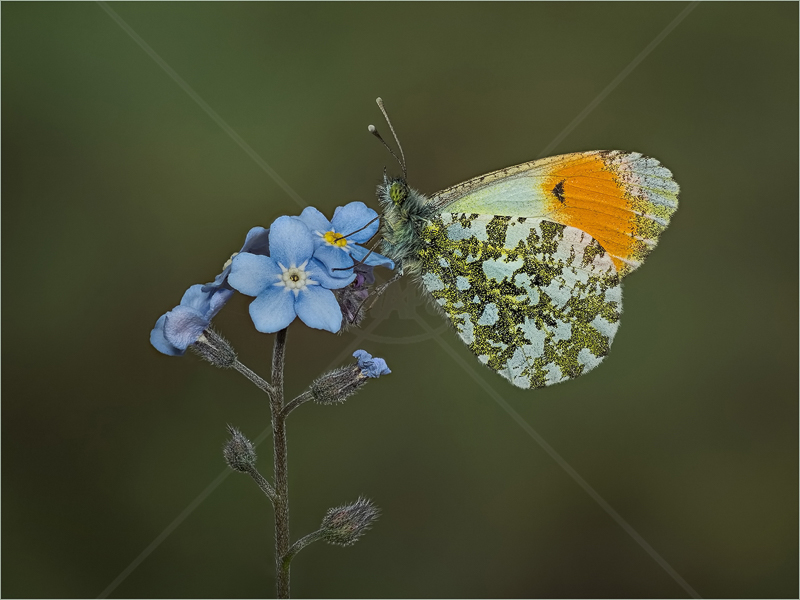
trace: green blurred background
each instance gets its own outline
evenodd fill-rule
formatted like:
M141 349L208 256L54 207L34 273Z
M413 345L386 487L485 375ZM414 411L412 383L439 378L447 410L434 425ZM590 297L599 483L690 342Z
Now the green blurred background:
M590 375L549 389L522 392L482 367L409 287L398 286L376 310L370 332L334 336L297 324L290 328L287 375L290 394L359 347L386 358L393 371L341 407L303 406L289 421L292 538L313 531L327 508L366 494L384 509L378 525L352 549L313 545L294 560L292 590L297 597L681 597L687 594L475 381L484 381L522 417L703 597L798 597L798 6L794 3L700 3L551 153L618 147L655 156L671 169L682 188L680 209L646 266L626 280L623 324L610 357ZM2 250L3 254L2 595L6 597L96 597L225 469L221 449L229 422L256 438L270 422L266 398L237 373L216 371L193 356L168 359L149 346L148 334L158 316L176 305L188 285L211 280L251 227L302 209L97 3L4 3L2 7ZM365 130L370 122L387 132L373 99L384 97L405 148L411 184L426 192L538 156L683 9L687 3L440 4L114 3L111 7L302 199L328 213L347 201L362 200L377 208L373 191L391 157ZM111 593L111 597L262 597L274 594L271 508L247 476L229 476ZM251 327L246 298L238 297L216 319L247 365L266 374L272 340ZM261 447L263 472L270 476L269 443ZM444 343L469 365L467 371L441 347ZM418 317L439 333L427 335Z

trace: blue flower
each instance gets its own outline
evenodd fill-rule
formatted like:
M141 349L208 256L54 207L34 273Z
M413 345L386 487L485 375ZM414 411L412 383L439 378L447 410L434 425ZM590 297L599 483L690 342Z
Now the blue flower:
M208 326L211 320L225 304L233 294L233 290L225 287L206 290L207 285L197 284L190 287L185 293L179 305L163 315L158 320L150 335L150 342L156 349L165 354L174 356L183 355L188 347L198 340Z
M351 269L346 277L332 277L322 263L312 257L314 250L314 235L298 218L285 216L277 219L270 228L269 241L269 257L242 251L233 258L228 283L239 292L257 298L250 304L249 311L257 331L272 333L285 328L298 316L309 327L336 332L341 328L342 314L332 290L347 286L356 278Z
M305 208L298 218L315 234L315 248L314 257L323 263L331 276L340 277L342 273L349 273L353 266L353 261L362 262L370 266L383 266L393 269L394 265L392 260L359 245L368 241L377 233L379 226L377 213L361 202L352 202L342 207L337 207L330 222L320 211L312 207Z
M353 356L358 359L358 365L364 375L369 378L377 378L382 375L390 374L391 372L385 360L381 358L374 358L364 350L359 349L354 352Z

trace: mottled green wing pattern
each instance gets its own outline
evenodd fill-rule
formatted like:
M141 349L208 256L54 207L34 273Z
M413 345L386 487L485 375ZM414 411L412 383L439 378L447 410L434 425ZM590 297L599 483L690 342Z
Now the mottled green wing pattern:
M537 218L445 213L433 218L420 234L425 244L419 255L423 285L450 319L461 338L482 362L520 388L542 387L579 376L597 366L608 352L616 332L621 311L621 286L614 263L597 241L579 229Z

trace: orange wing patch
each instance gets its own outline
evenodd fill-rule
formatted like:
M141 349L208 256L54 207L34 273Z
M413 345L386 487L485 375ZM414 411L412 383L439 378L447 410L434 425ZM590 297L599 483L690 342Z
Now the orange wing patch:
M659 236L667 226L670 218L677 208L678 186L672 178L671 172L654 159L635 153L625 153L617 151L601 151L562 155L552 162L546 176L540 179L541 192L549 201L547 217L586 232L596 239L611 256L620 273L624 275L637 268L656 244Z

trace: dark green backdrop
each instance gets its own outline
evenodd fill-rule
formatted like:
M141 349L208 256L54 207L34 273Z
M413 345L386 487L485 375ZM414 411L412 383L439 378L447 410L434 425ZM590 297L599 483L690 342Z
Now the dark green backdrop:
M125 3L110 6L256 153L249 154L97 3L4 3L2 7L2 394L2 594L6 597L96 597L221 473L226 422L255 437L269 425L266 399L237 373L217 371L193 357L165 358L147 343L155 318L175 305L188 285L212 279L249 229L301 208L258 162L264 160L304 201L325 211L356 198L376 207L374 188L390 158L365 128L382 122L373 98L384 97L405 147L411 184L428 193L487 171L536 158L688 5L684 3L383 4ZM429 336L414 316L438 330L442 321L400 286L377 309L370 333L335 336L296 324L290 329L287 377L291 393L359 346L387 359L393 371L341 407L304 406L289 421L293 538L315 529L326 508L366 494L384 509L378 525L354 548L312 545L293 564L293 593L299 597L682 597L687 593L496 401L505 401L703 597L797 597L798 591L798 134L798 4L698 4L550 153L617 147L657 156L682 186L680 209L648 264L625 281L625 314L613 350L602 367L579 380L535 392L519 391L479 365L448 328ZM110 593L112 597L262 597L274 594L271 509L246 476L230 475ZM240 296L216 320L247 364L265 374L272 338L254 331ZM263 470L269 475L269 447L261 447Z

